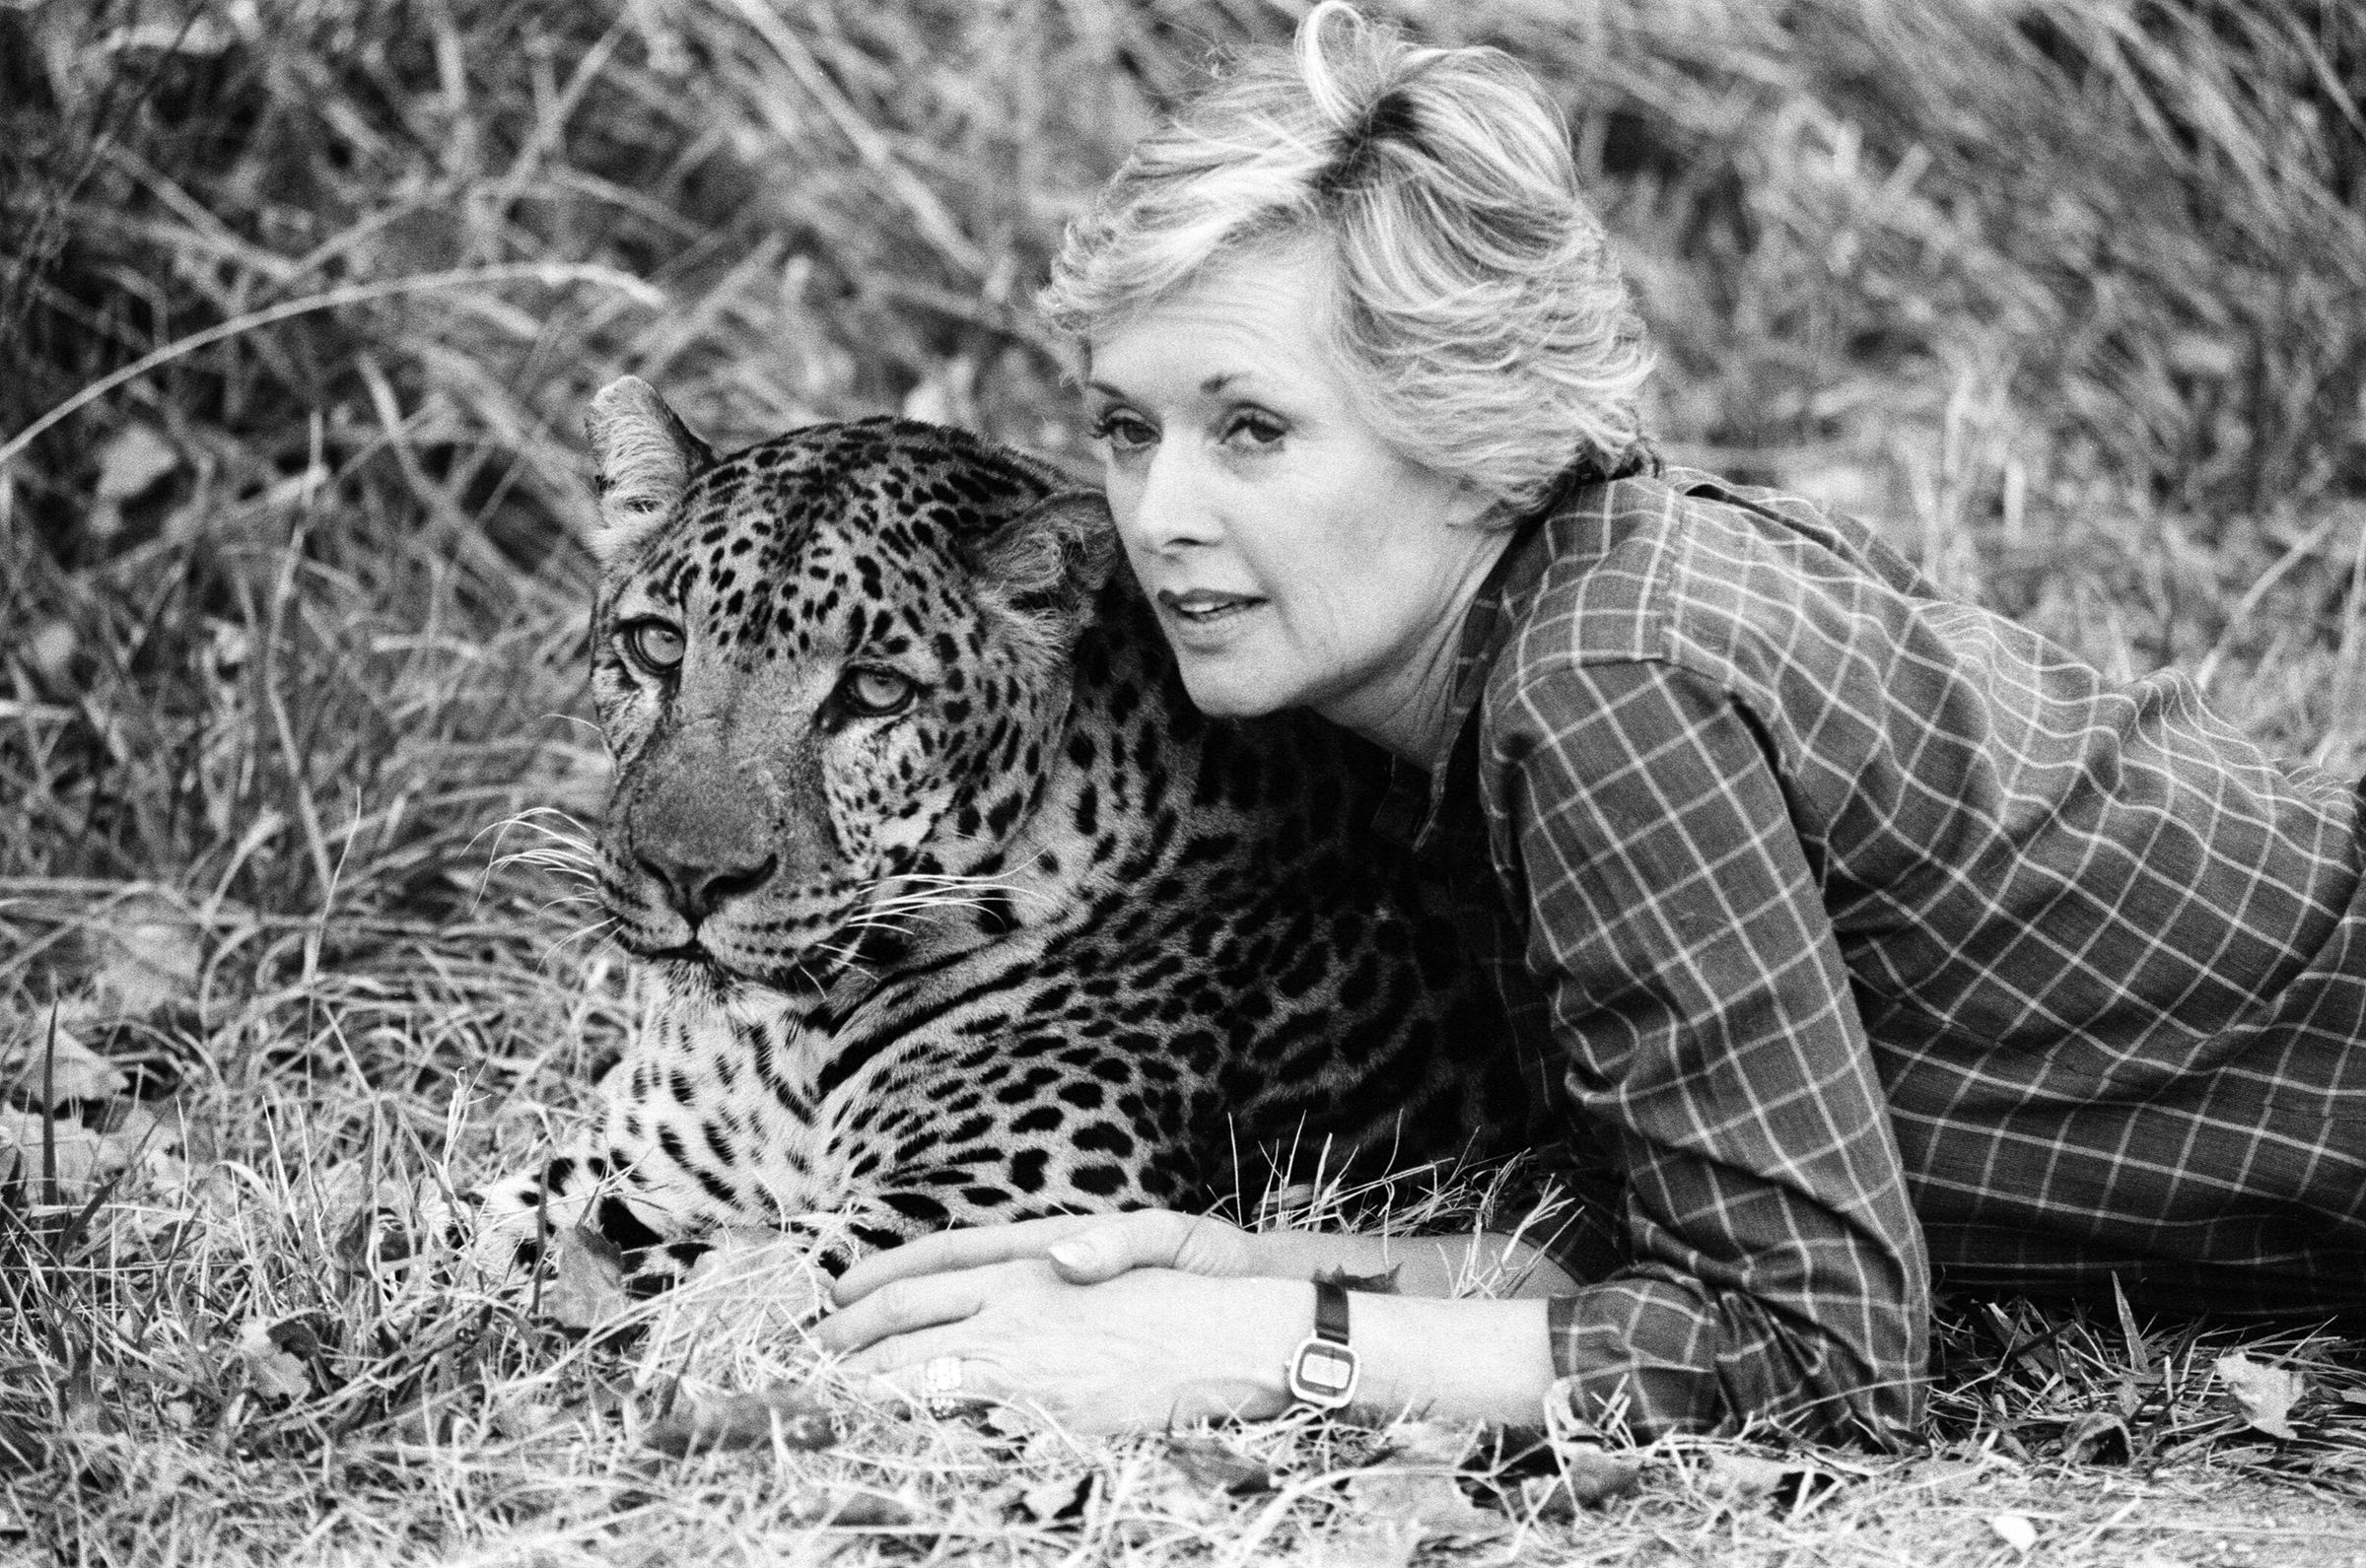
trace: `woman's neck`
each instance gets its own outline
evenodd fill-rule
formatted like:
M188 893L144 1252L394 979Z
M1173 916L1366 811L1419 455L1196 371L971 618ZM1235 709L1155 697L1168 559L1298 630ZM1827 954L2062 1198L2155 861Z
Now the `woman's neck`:
M1443 763L1452 738L1456 672L1465 621L1497 562L1519 532L1512 527L1456 529L1470 547L1449 564L1450 587L1439 613L1427 618L1403 655L1375 677L1314 707L1320 716L1381 746L1408 763L1433 774Z

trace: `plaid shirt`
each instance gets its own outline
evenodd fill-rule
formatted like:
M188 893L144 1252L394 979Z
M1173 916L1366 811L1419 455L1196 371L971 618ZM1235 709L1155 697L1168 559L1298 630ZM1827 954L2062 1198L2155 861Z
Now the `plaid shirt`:
M2302 1310L2366 1302L2366 925L2358 800L2317 770L2273 761L2204 709L2188 678L2165 672L2123 688L2011 621L1949 600L1860 525L1770 494L1678 472L1576 490L1510 548L1465 623L1451 759L1430 778L1405 769L1379 824L1444 871L1527 1043L1563 1073L1579 1137L1604 1162L1595 1232L1562 1254L1586 1287L1551 1305L1558 1393L1576 1417L1651 1434L1773 1419L1806 1435L1891 1442L1920 1420L1931 1268L1950 1284L2028 1290L2100 1288L2189 1310Z

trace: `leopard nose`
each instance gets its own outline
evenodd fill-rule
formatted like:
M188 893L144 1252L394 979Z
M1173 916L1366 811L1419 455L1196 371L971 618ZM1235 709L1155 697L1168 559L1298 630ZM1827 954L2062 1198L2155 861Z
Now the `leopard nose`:
M770 877L777 864L777 855L768 855L759 863L710 864L692 862L645 852L638 856L644 869L666 889L669 903L695 927L730 899L758 888Z

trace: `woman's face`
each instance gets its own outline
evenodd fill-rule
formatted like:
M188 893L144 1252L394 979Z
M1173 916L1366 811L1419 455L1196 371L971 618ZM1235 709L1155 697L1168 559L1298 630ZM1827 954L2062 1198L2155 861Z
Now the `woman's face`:
M1240 716L1302 705L1369 735L1383 730L1394 706L1416 700L1450 657L1476 557L1492 561L1500 539L1468 526L1489 510L1481 494L1399 455L1365 423L1350 385L1314 333L1323 261L1302 251L1224 265L1090 342L1089 402L1105 451L1106 493L1130 560L1177 655L1191 698L1205 713Z

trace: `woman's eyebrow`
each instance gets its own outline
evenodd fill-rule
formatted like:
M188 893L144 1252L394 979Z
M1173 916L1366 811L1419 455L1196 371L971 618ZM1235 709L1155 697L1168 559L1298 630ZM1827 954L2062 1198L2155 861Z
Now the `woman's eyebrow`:
M1200 383L1200 396L1205 397L1220 397L1223 393L1240 387L1240 383L1256 383L1256 372L1218 372ZM1135 393L1096 377L1082 384L1085 392L1100 392L1101 397L1120 397L1127 402L1133 401Z
M1199 383L1198 390L1203 396L1218 396L1238 382L1254 379L1252 372L1224 371L1210 375ZM1128 398L1132 395L1116 385L1094 377L1084 383L1086 390L1118 398Z

